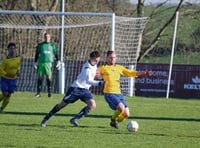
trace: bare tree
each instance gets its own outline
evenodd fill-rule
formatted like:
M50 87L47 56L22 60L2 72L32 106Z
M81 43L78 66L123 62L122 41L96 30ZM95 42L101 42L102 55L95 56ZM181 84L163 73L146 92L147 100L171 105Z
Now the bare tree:
M58 6L60 0L46 0L48 1L40 0L30 0L29 5L30 3L30 9L33 11L39 10L39 6L42 6L42 9L46 8L44 6L46 2L46 6L48 6L48 11L57 11L55 10L59 7Z
M180 8L184 0L180 0L180 1L173 14L171 17L164 25L160 30L158 33L147 48L145 49L143 49L143 53L140 53L139 58L138 56L138 61L139 61L145 57L156 45L158 42L160 38L166 30L169 25L171 24L174 19L176 15L176 13Z
M49 11L57 11L55 10L59 7L58 6L60 0L54 0L52 1L51 1L49 9Z
M5 1L5 0L1 2L2 9L3 8L6 10L13 10L15 7L18 1L19 0L9 0Z
M142 17L143 16L143 12L144 2L146 0L138 0L137 11L137 15L138 17Z

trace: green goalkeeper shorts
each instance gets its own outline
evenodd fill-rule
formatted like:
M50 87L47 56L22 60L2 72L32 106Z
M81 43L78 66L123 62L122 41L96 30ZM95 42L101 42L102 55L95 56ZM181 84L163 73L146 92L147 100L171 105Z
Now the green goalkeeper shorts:
M38 63L38 67L37 72L38 75L42 75L51 76L52 74L52 63Z

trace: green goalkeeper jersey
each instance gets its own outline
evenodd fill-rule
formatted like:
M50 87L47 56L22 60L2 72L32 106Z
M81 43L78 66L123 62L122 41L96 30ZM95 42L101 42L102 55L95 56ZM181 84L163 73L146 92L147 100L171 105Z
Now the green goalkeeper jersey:
M51 63L53 62L55 57L57 53L57 50L55 44L51 42L41 42L43 43L39 43L36 50L36 55L38 55L38 62L41 63Z

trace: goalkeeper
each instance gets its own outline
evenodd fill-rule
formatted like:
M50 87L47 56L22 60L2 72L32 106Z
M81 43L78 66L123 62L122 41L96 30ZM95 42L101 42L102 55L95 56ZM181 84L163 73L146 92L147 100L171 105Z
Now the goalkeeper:
M98 86L102 84L102 81L95 80L95 78L97 70L97 65L100 59L100 55L99 52L95 51L94 51L90 53L90 59L83 64L85 65L83 65L80 73L77 78L72 84L71 86L66 93L61 102L55 105L51 110L43 119L40 126L45 127L49 119L56 113L64 107L71 103L73 103L80 99L82 101L87 104L86 105L86 106L82 108L80 112L73 118L69 122L75 126L79 126L78 120L85 116L91 111L96 108L96 104L91 92L90 93L89 89L92 85L94 86Z
M41 90L44 77L45 76L46 76L47 88L48 92L48 96L50 99L51 95L51 87L52 69L52 64L55 58L56 62L56 67L59 71L60 67L60 62L58 59L57 50L55 44L50 41L51 40L51 36L49 33L45 33L44 36L44 42L39 43L37 46L35 54L35 61L34 68L37 69L38 78L37 83L37 92L35 96L38 97L39 97L42 95L40 94Z
M3 111L8 104L10 100L11 94L16 90L17 84L16 86L17 78L18 78L21 64L21 59L18 55L17 57L17 52L15 43L9 43L8 46L8 54L6 58L1 62L0 67L1 85L2 94L0 94L0 103L2 100L2 104L0 108L0 112L4 112Z
M116 55L114 51L108 51L107 54L107 64L103 65L99 68L99 72L102 77L104 81L104 88L103 93L104 91L104 97L106 101L112 110L114 110L114 113L112 117L111 118L110 126L114 127L115 128L119 128L119 124L118 123L129 117L129 110L125 97L121 94L120 83L120 77L122 76L131 77L148 76L152 74L152 72L150 71L146 71L142 72L134 71L127 69L124 67L118 64L116 64Z

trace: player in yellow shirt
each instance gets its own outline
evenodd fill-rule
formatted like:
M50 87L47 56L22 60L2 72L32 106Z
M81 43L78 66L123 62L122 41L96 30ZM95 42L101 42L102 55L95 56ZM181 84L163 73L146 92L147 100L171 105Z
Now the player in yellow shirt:
M3 111L8 104L10 100L11 95L16 89L16 82L19 75L19 72L21 63L21 59L18 55L17 57L17 52L15 43L9 43L8 46L8 54L6 58L1 62L0 67L1 84L1 88L2 94L0 94L0 103L2 100L2 104L0 108L0 112L4 112Z
M113 116L112 115L110 124L112 127L119 128L119 124L118 123L129 117L129 110L125 97L121 94L120 83L120 76L133 77L148 76L152 74L152 72L150 71L145 71L141 72L137 71L133 71L126 68L125 67L118 64L116 64L116 55L114 51L108 51L107 54L107 64L103 65L99 67L99 72L102 77L104 81L104 88L103 93L104 91L104 97L106 101L112 110L115 110Z

